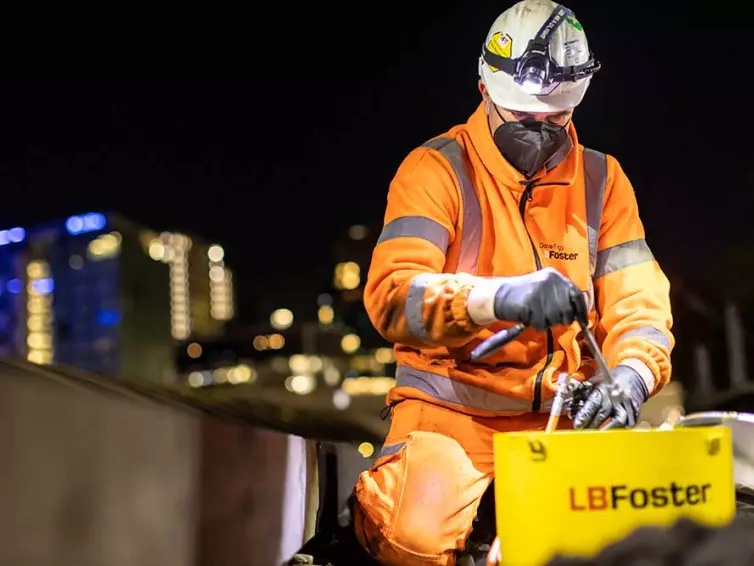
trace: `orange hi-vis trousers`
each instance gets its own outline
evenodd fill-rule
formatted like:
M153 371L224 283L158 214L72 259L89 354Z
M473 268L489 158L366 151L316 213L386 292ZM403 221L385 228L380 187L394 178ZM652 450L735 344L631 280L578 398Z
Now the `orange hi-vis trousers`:
M394 406L391 427L381 452L373 467L360 475L355 489L354 524L359 542L383 566L454 566L457 552L464 549L481 498L493 478L493 433L529 430L544 430L548 414L534 413L517 416L478 417L465 414L420 400L409 399ZM561 428L571 428L570 420L561 419Z

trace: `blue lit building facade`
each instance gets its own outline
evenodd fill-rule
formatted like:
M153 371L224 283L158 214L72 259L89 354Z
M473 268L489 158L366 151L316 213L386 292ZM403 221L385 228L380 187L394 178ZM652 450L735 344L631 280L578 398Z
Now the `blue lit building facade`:
M24 314L25 310L23 294L26 266L20 251L27 234L23 228L18 227L0 231L0 355L5 356L12 355L20 351L25 351L26 345L25 318Z
M223 262L223 249L180 234L152 232L114 214L87 213L48 223L24 228L17 227L0 231L0 355L17 355L39 364L62 364L114 377L170 383L175 380L175 347L190 338L216 336L223 331L225 322L233 315L232 275Z

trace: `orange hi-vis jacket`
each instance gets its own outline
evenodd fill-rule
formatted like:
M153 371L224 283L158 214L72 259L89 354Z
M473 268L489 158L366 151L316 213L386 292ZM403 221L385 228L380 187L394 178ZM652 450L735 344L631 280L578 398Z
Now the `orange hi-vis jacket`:
M596 373L596 365L577 324L555 327L543 333L530 328L498 352L481 361L471 362L468 355L482 340L514 323L494 320L493 296L500 283L493 278L522 275L550 265L566 276L586 294L591 326L610 367L629 364L642 376L653 394L671 378L670 356L674 343L668 281L647 245L632 186L615 158L580 146L572 123L569 127L569 143L529 182L502 157L492 138L482 104L469 120L412 151L400 166L389 188L383 230L374 251L363 298L371 321L384 338L395 343L396 384L388 396L388 404L407 398L420 398L471 414L515 414L549 410L560 373L564 372L583 381Z

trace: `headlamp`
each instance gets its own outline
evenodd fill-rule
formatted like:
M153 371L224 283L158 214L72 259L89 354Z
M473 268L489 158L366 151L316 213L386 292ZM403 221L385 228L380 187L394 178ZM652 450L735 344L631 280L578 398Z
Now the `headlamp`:
M515 78L516 81L527 94L534 95L538 94L544 90L547 77L547 60L543 62L536 59L527 61L525 66L522 66L519 76Z
M490 51L486 45L483 48L483 59L490 66L498 69L512 76L514 80L529 95L547 95L559 84L563 82L576 82L586 78L597 72L601 67L600 63L596 61L591 53L588 61L584 64L572 66L560 66L550 55L549 44L554 33L567 17L573 17L572 11L561 5L556 5L555 9L536 34L534 38L530 40L524 53L519 57L514 59L504 57Z

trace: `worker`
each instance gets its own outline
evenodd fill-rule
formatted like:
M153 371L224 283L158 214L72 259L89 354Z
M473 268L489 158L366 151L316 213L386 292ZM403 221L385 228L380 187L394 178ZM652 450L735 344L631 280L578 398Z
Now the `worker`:
M497 432L544 429L559 375L566 373L579 380L600 379L576 320L586 314L615 379L626 393L621 402L606 394L603 384L595 387L570 423L577 428L593 428L624 414L623 426L635 426L642 404L668 382L671 372L670 355L674 343L668 281L647 244L632 185L615 158L580 146L572 117L600 64L592 57L582 25L568 8L547 0L523 0L497 17L485 40L479 62L481 102L469 119L410 152L398 169L388 191L384 226L375 248L364 291L364 302L372 323L385 339L395 344L396 382L387 399L391 414L391 428L373 467L360 475L353 493L354 535L370 557L383 565L453 565L471 530L478 503L493 476L492 435ZM519 322L528 327L517 339L486 359L471 362L469 353L487 337Z

